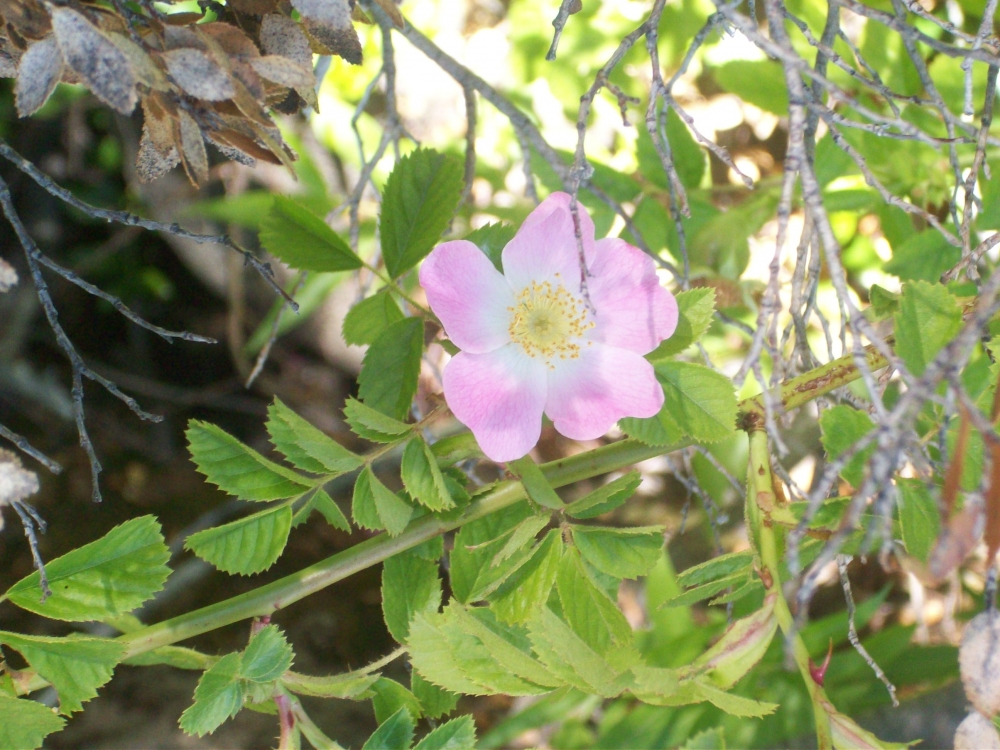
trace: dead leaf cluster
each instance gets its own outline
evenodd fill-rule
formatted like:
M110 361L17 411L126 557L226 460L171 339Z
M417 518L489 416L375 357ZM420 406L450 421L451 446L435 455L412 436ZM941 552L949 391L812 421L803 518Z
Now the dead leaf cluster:
M59 82L85 85L102 103L127 116L139 105L143 113L143 130L136 162L137 175L145 182L154 180L180 164L195 186L208 180L209 164L206 141L228 158L252 166L259 160L290 167L296 155L283 141L271 113L295 113L306 107L318 108L312 54L337 55L356 65L362 61L362 47L353 22L371 22L351 0L232 0L225 6L213 4L218 19L206 22L200 13L162 13L151 3L141 4L148 12L123 15L105 5L86 1L6 0L0 5L0 76L15 78L15 102L20 117L28 116L43 106ZM376 0L397 25L404 22L393 0Z

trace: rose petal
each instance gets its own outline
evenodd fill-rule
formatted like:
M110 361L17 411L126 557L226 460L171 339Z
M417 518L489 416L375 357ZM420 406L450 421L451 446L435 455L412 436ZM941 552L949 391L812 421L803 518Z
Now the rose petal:
M588 334L589 339L644 354L654 350L660 342L674 333L678 320L678 307L674 296L660 284L652 258L620 239L608 238L596 242L596 257L590 268L592 276L588 278L588 289L596 314L593 318L595 326Z
M423 263L419 273L420 282L426 293L432 311L438 316L448 336L460 349L474 354L492 351L510 342L508 329L511 316L509 309L514 305L514 296L505 280L482 251L471 242L460 240L441 244L434 249Z
M509 344L486 354L458 353L447 365L443 374L444 394L448 405L458 420L471 429L485 455L498 463L513 460L526 455L539 439L546 392L547 369L541 361L529 358L518 344Z
M587 342L576 359L560 361L549 371L548 390L545 412L552 420L557 431L570 438L581 440L595 439L603 435L620 419L626 417L651 417L662 408L664 397L662 388L656 379L652 365L635 352L595 342Z
M571 197L567 193L557 192L547 197L526 219L512 240L507 244L502 253L504 275L516 294L532 283L550 282L554 287L561 283L575 294L579 288L580 271L579 254L570 206ZM582 240L588 262L592 261L594 254L594 225L583 205L579 203L578 208Z

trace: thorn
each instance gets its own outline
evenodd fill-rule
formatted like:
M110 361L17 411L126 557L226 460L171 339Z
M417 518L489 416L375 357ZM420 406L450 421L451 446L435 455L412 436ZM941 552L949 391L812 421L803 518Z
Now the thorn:
M825 675L831 660L833 648L833 641L830 637L828 651L822 665L818 667L810 657L809 662L809 668L810 674L818 686L823 687Z

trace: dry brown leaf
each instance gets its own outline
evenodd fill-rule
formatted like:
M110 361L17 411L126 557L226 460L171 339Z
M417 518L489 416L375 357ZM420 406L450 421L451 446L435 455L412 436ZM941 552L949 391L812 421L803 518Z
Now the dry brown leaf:
M161 55L166 64L169 74L184 92L196 98L211 101L220 101L233 98L235 94L234 84L231 78L217 63L204 52L190 47L166 51Z
M395 1L393 0L374 0L390 19L396 27L402 29L404 26L404 19Z
M250 124L253 129L258 140L262 142L281 162L289 171L292 177L297 181L297 177L294 167L294 154L290 152L281 140L280 133L276 128L265 128L251 122Z
M163 41L165 50L170 50L184 48L193 48L207 51L207 46L203 39L194 31L188 27L165 26L163 32Z
M14 78L17 76L18 66L18 61L8 52L0 50L0 77L5 78Z
M114 33L109 33L108 37L125 55L137 80L151 89L162 91L170 91L170 86L165 74L148 53L140 46L122 34Z
M131 114L137 102L136 81L127 57L105 34L92 24L80 13L69 8L52 8L51 14L54 33L66 65L74 71L98 99L122 114Z
M228 0L228 5L239 12L254 15L262 15L273 12L277 6L277 0Z
M368 25L374 25L374 23L365 12L361 9L359 5L353 4L351 16L353 22Z
M172 146L166 154L162 154L154 145L148 128L144 125L143 134L140 142L136 160L136 173L140 181L146 183L151 182L167 173L180 163L180 157L176 148Z
M204 18L203 14L196 12L181 12L168 14L162 17L163 23L174 26L189 26L197 23Z
M264 51L269 55L279 55L289 59L305 67L312 67L313 59L309 41L299 24L292 19L282 15L270 14L263 18L260 31L260 40Z
M61 52L54 36L52 35L31 45L21 58L15 90L15 102L19 117L26 117L39 109L49 97L62 76L64 64Z
M351 18L351 8L348 0L292 0L292 5L303 16L303 26L307 33L320 48L323 54L336 54L353 64L360 64L362 60L362 48Z
M40 40L49 34L51 30L51 23L48 15L41 4L35 0L2 0L2 14L5 20L14 28L21 37L30 40Z
M158 95L154 94L143 98L142 103L144 118L144 134L161 155L166 156L176 145L174 135L176 128L174 121L178 116L176 109L165 100Z
M183 110L179 110L178 114L179 132L184 166L190 181L196 187L208 180L208 160L203 137L199 126L190 114Z
M934 581L940 581L944 579L961 564L975 548L983 534L983 513L981 507L967 505L949 520L945 528L938 538L932 551L928 565L928 572Z
M218 138L216 133L211 131L203 133L207 141L213 145L224 157L228 159L250 167L255 167L257 163L256 159L240 149L232 146L223 139Z
M242 61L247 61L259 57L260 53L254 42L247 36L245 32L237 27L227 23L216 22L197 26L199 32L210 36L229 57Z
M301 88L310 89L316 84L314 73L310 68L306 68L287 58L276 55L267 55L252 61L251 65L258 74L268 80L296 90Z

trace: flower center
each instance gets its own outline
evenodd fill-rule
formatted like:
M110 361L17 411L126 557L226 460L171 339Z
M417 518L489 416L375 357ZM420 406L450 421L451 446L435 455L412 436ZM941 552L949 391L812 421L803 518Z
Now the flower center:
M572 359L579 356L580 346L577 342L587 330L594 327L594 322L587 320L588 314L584 303L560 284L555 289L549 281L540 284L533 283L519 294L513 307L508 308L512 315L509 331L511 338L522 346L530 357L540 356L546 359Z

